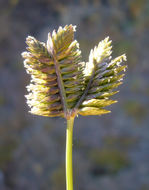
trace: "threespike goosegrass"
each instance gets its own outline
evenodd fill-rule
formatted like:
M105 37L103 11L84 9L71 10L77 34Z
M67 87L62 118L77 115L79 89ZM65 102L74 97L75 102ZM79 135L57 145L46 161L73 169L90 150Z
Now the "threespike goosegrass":
M37 115L52 117L60 116L67 120L66 141L66 182L67 190L73 190L73 180L72 157L72 148L73 126L75 116L79 114L84 116L91 115L99 115L111 112L105 108L105 107L117 102L109 98L118 92L116 89L122 82L126 65L120 65L126 60L126 56L122 55L114 59L113 60L111 55L112 51L111 40L107 37L91 50L88 62L83 62L81 58L81 52L79 48L79 43L74 38L75 26L67 25L63 28L60 26L56 33L55 29L52 34L48 33L48 39L46 44L37 40L33 37L29 36L26 39L27 51L22 53L22 57L24 58L24 63L27 73L31 75L31 81L27 89L29 93L26 97L27 103L31 109L30 112Z

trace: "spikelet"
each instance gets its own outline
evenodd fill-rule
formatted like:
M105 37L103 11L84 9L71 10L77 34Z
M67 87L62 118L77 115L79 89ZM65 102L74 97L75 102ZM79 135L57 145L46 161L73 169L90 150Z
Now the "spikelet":
M122 55L112 60L111 61L111 56L112 50L111 41L109 41L109 36L102 41L98 44L99 45L93 49L95 50L91 50L89 57L89 61L87 62L84 70L86 89L86 93L84 99L79 107L79 114L86 116L87 115L99 115L107 113L111 112L110 111L102 108L107 106L117 102L117 101L109 99L109 97L117 93L119 91L114 91L114 89L118 87L122 83L122 79L124 75L120 73L125 70L127 66L125 65L120 66L122 62L126 61L126 56Z
M29 36L26 40L27 46L28 44L27 52L22 53L22 55L25 60L24 65L27 71L31 76L31 82L27 89L29 93L26 97L27 98L27 102L31 109L30 113L39 115L53 117L58 116L67 117L67 114L71 111L69 111L76 103L82 94L83 84L83 73L82 71L83 63L81 63L81 53L78 42L74 40L74 36L75 26L69 25L68 27L67 24L64 28L60 27L57 32L53 31L52 36L49 32L48 37L47 44L40 42L33 37Z
M112 49L111 42L108 37L99 43L98 46L91 50L89 57L89 61L85 63L81 61L81 53L78 42L74 38L75 26L70 25L63 28L61 26L56 33L55 29L51 35L49 32L47 43L40 42L33 37L28 36L26 40L28 52L21 53L24 59L24 65L27 71L27 73L31 75L31 81L27 88L29 94L26 96L28 105L31 109L31 113L33 114L52 117L59 116L64 117L67 119L72 116L79 114L86 116L87 115L100 115L111 112L103 108L117 102L109 97L119 92L114 90L121 84L124 75L122 72L126 70L126 65L120 65L126 60L126 56L122 55L114 59L111 58Z

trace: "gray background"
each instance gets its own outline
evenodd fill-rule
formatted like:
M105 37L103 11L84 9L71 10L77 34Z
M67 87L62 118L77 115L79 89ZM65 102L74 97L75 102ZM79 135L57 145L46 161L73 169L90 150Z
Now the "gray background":
M25 87L29 82L30 78L26 73L22 63L21 52L25 50L25 39L29 34L42 41L46 41L48 32L58 28L59 24L63 26L71 23L77 25L76 37L79 42L82 51L83 59L87 60L90 49L94 47L102 39L109 35L113 42L114 57L126 52L128 59L128 69L119 93L114 97L120 102L108 108L113 112L104 116L79 117L75 119L73 152L74 170L74 181L75 189L82 190L149 190L149 129L148 125L149 121L149 55L149 0L81 0L0 0L0 190L65 190L65 170L64 166L65 154L65 137L66 121L61 118L50 118L35 116L28 113L29 108L26 106L24 95L27 93Z

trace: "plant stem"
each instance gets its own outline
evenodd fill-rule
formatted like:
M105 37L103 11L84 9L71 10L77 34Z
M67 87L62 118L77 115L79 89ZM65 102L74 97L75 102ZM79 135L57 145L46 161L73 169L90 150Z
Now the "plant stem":
M73 190L73 174L72 159L72 147L73 135L73 131L74 117L71 117L71 118L67 120L67 124L66 137L66 182L67 190Z

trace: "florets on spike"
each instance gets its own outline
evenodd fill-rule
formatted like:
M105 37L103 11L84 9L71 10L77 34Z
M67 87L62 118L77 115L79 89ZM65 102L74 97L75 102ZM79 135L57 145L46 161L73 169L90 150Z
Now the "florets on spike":
M127 60L125 54L118 57L114 59L113 60L111 56L112 50L111 41L109 41L109 36L102 41L98 44L99 45L93 49L95 50L91 50L89 57L89 61L86 64L86 66L84 70L84 73L86 81L85 82L88 87L88 91L84 99L84 100L80 106L80 111L78 112L82 115L99 115L111 112L103 108L105 107L112 104L118 102L110 99L108 99L119 91L114 91L114 89L118 87L122 83L122 79L124 75L120 73L125 70L127 66L126 65L120 66L122 65L120 64ZM90 80L90 85L88 86L89 82Z
M21 53L24 59L24 65L27 71L31 76L31 84L27 86L28 93L30 94L26 95L28 105L31 109L30 113L39 115L52 117L57 116L67 117L67 115L70 110L76 103L82 94L83 82L82 80L83 76L82 69L83 63L81 63L81 53L78 42L74 40L74 36L75 26L70 25L63 28L59 27L58 31L53 31L52 36L49 32L47 43L40 42L33 37L29 36L26 39L27 48L27 52Z
M31 109L30 113L50 117L60 116L68 118L71 114L92 115L99 115L111 112L103 108L117 102L109 97L119 92L113 90L116 88L122 83L122 79L124 75L122 72L126 70L126 65L120 65L126 60L126 56L122 55L114 59L111 58L112 49L111 42L108 37L102 41L90 52L89 61L85 63L81 61L81 53L78 42L74 38L75 26L70 25L63 28L61 26L56 33L55 29L51 35L49 32L47 43L44 43L39 41L33 37L29 36L26 38L27 52L22 53L22 57L24 58L24 65L27 71L27 73L31 75L31 83L27 87L29 94L26 96L28 105Z

